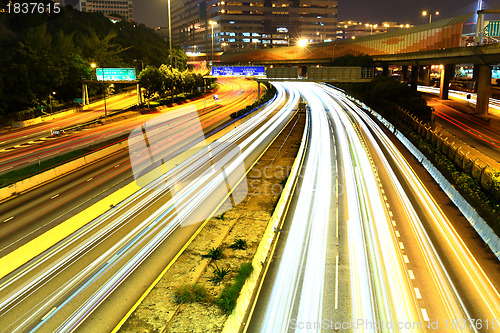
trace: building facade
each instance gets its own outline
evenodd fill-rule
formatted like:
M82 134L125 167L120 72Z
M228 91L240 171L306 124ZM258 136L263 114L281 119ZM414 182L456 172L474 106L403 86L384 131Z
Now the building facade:
M357 21L342 21L338 23L337 28L337 39L353 39L380 33L383 33L396 30L405 29L413 27L413 25L407 24L399 24L396 22L382 22L381 24L373 23L365 23Z
M213 44L213 51L217 52L241 49L269 48L295 45L300 39L307 39L310 43L335 40L337 25L337 0L246 0L191 0L172 0L172 39L174 44L178 45L186 52L198 52L211 53Z
M118 14L126 19L131 22L133 21L133 0L81 0L80 5L80 10L86 12L100 12L107 16L111 14Z

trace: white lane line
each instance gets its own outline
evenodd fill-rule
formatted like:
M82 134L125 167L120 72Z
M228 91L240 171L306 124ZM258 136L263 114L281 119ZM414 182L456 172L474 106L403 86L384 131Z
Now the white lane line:
M421 307L421 311L423 316L424 321L430 321L430 320L427 313L426 309L422 308Z
M339 258L337 254L336 259L336 272L335 277L336 275L335 286L335 309L338 309L338 264Z
M5 223L13 219L15 217L13 216L10 217L3 221Z
M57 194L53 196L50 198L53 199L59 196L59 194Z
M399 246L401 250L404 250L404 246L403 242L399 242Z
M422 298L420 293L419 288L414 288L416 296L417 299L421 299Z
M90 178L86 180L88 182L92 180L93 178L94 177L90 177Z
M395 220L392 220L392 225L395 226L396 226L396 224ZM390 214L388 215L391 215L391 212L389 212Z
M408 274L409 272L410 279L414 280L415 278L415 277L412 270L408 270Z
M53 312L57 309L57 307L53 307L46 315L41 318L41 321L43 321Z
M383 197L384 201L387 201L388 198L384 195Z
M392 211L389 211L389 215L392 219L393 215Z
M397 237L400 237L400 235L399 231L396 230L395 233Z
M409 262L408 256L407 255L403 255L404 262L408 264Z
M389 203L386 203L386 206L389 210L390 206Z

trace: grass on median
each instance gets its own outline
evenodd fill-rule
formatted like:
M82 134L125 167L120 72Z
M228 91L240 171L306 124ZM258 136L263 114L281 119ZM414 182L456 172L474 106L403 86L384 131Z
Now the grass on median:
M221 294L215 301L215 302L225 313L229 314L235 309L237 299L242 288L246 280L251 274L253 271L253 267L251 262L249 262L241 265L236 276L233 284L227 285L224 288Z
M36 162L33 164L19 169L13 170L4 174L0 175L0 187L4 187L22 180L43 172L55 167L63 164L89 153L90 152L86 150L81 149L73 151L45 160L41 158L40 165Z

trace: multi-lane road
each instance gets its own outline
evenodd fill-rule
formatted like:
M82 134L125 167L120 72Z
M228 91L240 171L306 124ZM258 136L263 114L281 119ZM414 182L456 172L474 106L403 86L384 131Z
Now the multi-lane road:
M124 122L123 131L130 131L128 150L48 185L0 205L1 219L6 221L0 229L0 312L1 332L39 331L44 332L109 332L181 248L205 219L238 202L243 192L232 193L230 189L245 183L244 173L292 117L300 97L307 102L309 136L299 179L288 212L280 240L264 281L246 331L274 332L331 330L369 332L492 332L500 327L500 265L438 187L407 153L394 134L369 116L364 109L335 88L320 84L275 82L278 93L275 99L260 110L227 126L227 117L239 104L223 111L201 114L191 107L181 108L166 118L156 115L146 117L137 122ZM60 236L59 240L39 253L29 244L44 246ZM228 93L240 86L229 80L225 82ZM56 229L69 233L68 237L47 234ZM23 263L19 258L33 251L33 257Z
M463 229L467 222L449 207L441 207L442 193L424 183L405 155L400 152L401 146L394 143L394 137L373 120L357 105L333 88L314 84L283 84L288 89L302 95L310 106L311 135L303 172L290 210L282 239L286 239L286 244L279 246L260 294L247 332L319 331L337 328L342 331L377 332L381 331L434 332L491 332L498 322L500 313L499 276L500 266L492 253L477 251L479 241L469 234L465 242L456 226L461 223Z

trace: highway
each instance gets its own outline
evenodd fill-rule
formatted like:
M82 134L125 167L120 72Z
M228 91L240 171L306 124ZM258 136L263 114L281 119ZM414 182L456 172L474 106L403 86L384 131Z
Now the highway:
M128 152L123 150L103 160L67 175L27 193L20 195L0 204L0 221L6 221L0 231L0 256L11 251L51 228L132 181L132 172ZM247 103L247 99L256 96L256 87L247 80L229 80L221 84L226 91L233 91L234 98L227 97L227 103L223 100L224 106L198 112L203 130L207 134L227 124L230 113L237 109L243 108ZM128 129L128 133L143 121L157 117L162 113L155 114L124 121L114 125L120 132ZM201 100L168 109L174 111L187 105L204 106ZM107 127L109 131L116 131L112 125Z
M37 163L39 158L43 160L71 151L84 148L97 143L102 142L125 135L140 124L156 116L155 113L145 114L135 117L112 122L106 122L101 126L67 131L67 135L56 137L50 137L50 130L68 128L102 116L103 110L102 102L96 104L92 111L79 112L73 116L44 124L0 134L0 174L30 164ZM210 108L207 112L214 111L218 116L213 116L218 121L230 115L239 105L246 106L249 98L252 102L257 95L257 88L254 82L242 79L235 80L221 80L217 93L219 97L218 104L227 108L216 112ZM125 98L117 97L107 101L108 109L118 109L127 107L138 98L134 93ZM193 101L199 110L216 106L211 95Z
M231 126L214 142L200 143L188 150L188 155L176 160L162 161L165 174L138 190L75 233L19 269L1 280L0 321L6 324L0 330L4 332L32 331L49 332L68 332L78 328L82 331L105 331L114 325L135 301L134 296L143 292L141 288L149 285L148 276L152 276L159 267L158 257L167 263L196 229L203 220L216 213L216 209L226 198L227 186L233 187L240 180L235 176L243 174L246 169L291 118L298 99L281 90L276 99L265 108L237 126ZM181 138L187 127L174 128L174 137ZM182 138L188 147L192 142L189 136ZM132 161L140 156L131 148ZM111 307L107 301L119 295ZM200 123L197 130L199 136L201 128ZM184 116L174 118L182 120ZM235 193L230 197L235 200Z
M468 222L453 209L440 191L422 181L422 173L414 171L419 167L409 162L392 134L370 118L363 109L334 88L308 83L283 83L289 91L300 92L310 107L309 116L311 127L309 145L298 189L287 216L283 234L286 244L279 246L263 284L253 315L247 328L248 332L318 331L338 328L342 330L362 332L392 331L419 332L490 332L500 316L499 274L500 266L493 254L479 250L481 240L467 232L464 238L463 228ZM338 174L339 187L334 184ZM338 247L328 246L337 241ZM335 269L331 269L333 259Z

